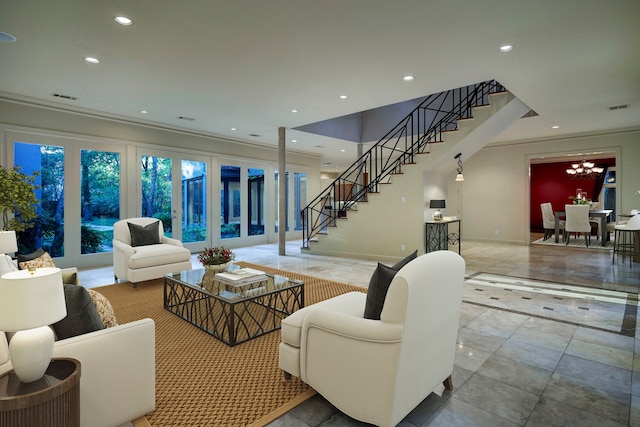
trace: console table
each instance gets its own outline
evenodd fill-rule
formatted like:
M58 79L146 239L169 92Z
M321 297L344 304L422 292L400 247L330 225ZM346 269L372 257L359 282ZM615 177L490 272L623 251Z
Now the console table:
M434 220L425 222L425 253L440 250L448 250L448 244L458 245L458 253L461 254L461 219L444 219L439 221ZM457 224L458 226L457 232L449 232L449 224Z
M80 426L80 362L70 358L60 358L52 360L43 377L39 380L29 383L22 383L13 371L0 376L0 426L30 426L67 427Z

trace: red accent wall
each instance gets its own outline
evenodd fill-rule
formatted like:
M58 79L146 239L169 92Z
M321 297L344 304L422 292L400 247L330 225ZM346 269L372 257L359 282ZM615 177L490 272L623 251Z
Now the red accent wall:
M540 203L551 202L554 211L560 211L564 210L564 205L572 203L569 197L571 195L576 196L576 189L580 188L587 193L588 198L593 199L594 193L595 179L572 179L566 173L566 169L571 167L571 162L559 162L561 163L531 164L531 176L530 181L531 185L530 206L531 210L530 215L530 227L532 231L543 231L543 224ZM608 158L604 159L591 160L599 166L615 166L615 159Z

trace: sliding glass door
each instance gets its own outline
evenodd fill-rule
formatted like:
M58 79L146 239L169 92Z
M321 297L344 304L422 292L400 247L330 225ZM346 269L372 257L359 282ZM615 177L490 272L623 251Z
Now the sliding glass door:
M106 145L87 138L69 138L61 136L26 132L12 131L6 133L8 140L8 167L15 166L28 176L36 175L37 218L31 222L31 227L18 233L19 254L28 254L40 248L49 253L58 267L86 267L111 264L113 223L119 219L122 203L122 191L121 173L124 154L124 147L113 144Z
M209 158L202 156L189 155L153 150L141 150L138 157L140 162L139 177L140 189L139 196L140 216L159 218L163 224L165 235L182 241L185 246L194 252L202 250L210 239L207 226L209 219L209 206L207 194L210 183L207 173Z

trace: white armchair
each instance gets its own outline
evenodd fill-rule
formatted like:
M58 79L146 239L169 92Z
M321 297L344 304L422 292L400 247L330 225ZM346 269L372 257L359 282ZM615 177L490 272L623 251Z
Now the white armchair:
M115 279L129 280L135 286L138 282L162 277L166 274L191 269L192 265L190 260L191 252L185 248L179 240L165 237L162 222L155 218L143 218L131 218L119 221L114 224L113 253L114 271ZM139 227L138 229L151 226L157 222L157 230L152 230L151 241L144 238L137 239L134 234L133 246L129 223ZM146 233L148 238L149 229L140 233ZM145 243L142 245L135 245L139 243ZM136 242L136 240L142 240L142 242Z
M80 390L80 423L82 427L112 427L124 424L152 412L155 408L155 322L149 318L139 320L54 342L53 358L71 357L81 362ZM0 331L0 376L12 370L12 365L9 359L7 340L4 332Z
M282 341L280 345L279 365L286 373L298 376L344 413L358 420L381 426L395 426L414 408L442 383L449 389L453 387L451 381L462 297L465 269L464 260L456 253L449 251L437 251L420 256L400 269L391 282L385 300L380 320L364 319L366 293L352 292L303 308L282 321Z

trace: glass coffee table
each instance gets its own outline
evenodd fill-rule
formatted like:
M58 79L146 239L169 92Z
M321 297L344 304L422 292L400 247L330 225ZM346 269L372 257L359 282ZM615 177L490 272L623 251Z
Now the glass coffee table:
M240 286L230 285L216 280L209 271L205 276L205 269L195 269L164 275L164 308L230 346L233 346L279 329L281 320L304 306L304 282L267 274L262 280Z

